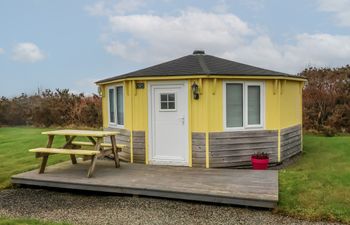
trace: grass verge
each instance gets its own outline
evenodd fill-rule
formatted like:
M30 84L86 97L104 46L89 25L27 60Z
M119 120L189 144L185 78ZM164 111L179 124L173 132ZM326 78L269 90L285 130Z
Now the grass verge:
M16 219L0 218L0 225L70 225L66 223L63 223L47 222L31 219Z
M304 150L301 158L294 164L279 172L280 198L279 205L276 211L286 214L303 218L319 220L333 220L350 223L350 136L327 137L304 135Z
M47 135L42 135L41 132L48 129L33 128L27 127L6 127L0 129L0 189L6 188L10 186L10 177L15 174L22 172L31 170L39 167L40 159L35 159L35 155L27 151L31 148L45 147L47 142ZM55 155L54 157L50 157L48 163L50 165L59 162L64 161L69 159L69 156ZM55 137L54 143L54 147L62 146L64 142L64 137Z

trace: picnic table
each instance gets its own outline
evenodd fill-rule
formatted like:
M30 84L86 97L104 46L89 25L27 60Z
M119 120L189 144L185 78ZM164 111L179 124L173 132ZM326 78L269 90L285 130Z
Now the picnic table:
M69 154L72 162L72 164L77 164L76 155L82 155L91 158L91 163L87 177L92 177L96 163L97 156L104 156L106 152L111 150L114 157L115 167L117 168L120 166L118 154L118 149L124 146L117 145L115 136L120 132L112 131L103 131L81 130L56 130L52 131L43 132L41 133L48 136L48 140L46 148L39 148L28 150L35 153L37 157L42 157L41 167L40 165L39 173L44 173L47 163L48 158L50 154ZM66 141L62 148L52 148L53 141L55 136L64 136ZM78 137L86 137L90 142L77 141L73 141ZM93 150L79 149L83 146L92 146ZM104 143L103 140L109 137L111 143Z

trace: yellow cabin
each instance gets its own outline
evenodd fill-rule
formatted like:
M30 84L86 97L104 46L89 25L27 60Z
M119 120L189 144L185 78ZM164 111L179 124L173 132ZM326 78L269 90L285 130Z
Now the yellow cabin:
M196 50L190 55L133 72L98 81L101 92L103 104L103 126L105 130L118 130L117 142L127 146L120 154L120 159L133 163L139 163L165 165L177 165L193 167L241 167L250 166L250 158L253 153L260 152L267 152L270 157L270 163L277 164L302 151L302 88L306 80L302 77L264 69L208 55L204 51Z

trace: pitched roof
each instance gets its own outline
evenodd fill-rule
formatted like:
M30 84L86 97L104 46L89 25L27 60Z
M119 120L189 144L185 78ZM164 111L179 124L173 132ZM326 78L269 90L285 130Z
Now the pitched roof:
M270 70L257 67L228 60L210 55L204 54L204 51L197 51L192 54L159 64L132 72L120 75L97 81L96 83L103 83L115 80L127 78L143 77L164 76L179 76L202 75L221 75L225 76L229 75L246 76L277 76L296 77L298 76Z

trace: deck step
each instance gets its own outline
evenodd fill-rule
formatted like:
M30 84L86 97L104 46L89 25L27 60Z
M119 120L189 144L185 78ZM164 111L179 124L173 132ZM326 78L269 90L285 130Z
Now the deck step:
M38 153L58 154L62 154L77 155L86 155L90 156L99 154L99 151L89 150L81 150L83 149L75 150L66 149L52 148L36 148L34 149L30 149L29 152Z

